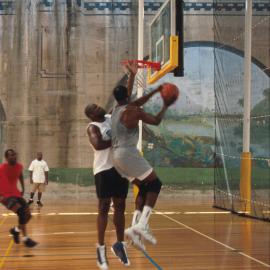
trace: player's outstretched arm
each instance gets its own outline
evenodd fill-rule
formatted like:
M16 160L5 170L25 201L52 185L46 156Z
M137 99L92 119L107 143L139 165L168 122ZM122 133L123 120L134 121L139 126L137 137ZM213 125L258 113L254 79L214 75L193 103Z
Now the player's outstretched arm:
M141 110L139 116L139 120L142 120L142 122L147 124L154 125L159 125L162 120L163 119L166 112L168 108L169 107L165 104L164 104L161 110L158 114L154 116L155 115L149 114Z
M45 176L45 184L48 185L48 180L49 182L48 177L48 171L46 171L44 172Z
M87 132L89 139L90 142L96 150L103 150L108 148L111 147L111 140L106 140L106 141L102 139L102 136L100 132L99 128L93 125L90 125L88 129L87 128Z
M32 161L28 169L29 171L30 184L33 184L33 170L34 164L33 166L33 161Z
M31 169L29 172L30 184L33 184L33 172Z
M136 62L132 61L128 61L126 65L125 66L129 73L128 82L127 80L128 97L131 97L133 88L134 82L138 69L138 64Z
M21 183L22 193L21 191L23 197L25 189L24 182L24 178L22 172L19 177L20 185Z
M147 124L154 125L159 125L162 120L163 119L166 112L169 107L170 106L174 103L175 99L173 97L172 99L164 100L163 101L163 106L161 110L158 114L154 116L145 112L141 109L140 108L139 116L139 120L143 120L141 121Z
M130 103L130 105L134 106L138 106L139 107L143 105L154 95L155 95L155 94L160 92L162 88L162 86L159 86L158 88L152 91L148 94Z
M170 100L163 101L163 106L161 110L157 115L153 115L145 112L144 110L137 106L133 106L133 103L130 103L127 107L127 109L123 112L120 120L125 127L131 129L137 127L139 120L142 120L144 123L152 125L159 125L163 118L168 107L174 103L175 99L168 99Z

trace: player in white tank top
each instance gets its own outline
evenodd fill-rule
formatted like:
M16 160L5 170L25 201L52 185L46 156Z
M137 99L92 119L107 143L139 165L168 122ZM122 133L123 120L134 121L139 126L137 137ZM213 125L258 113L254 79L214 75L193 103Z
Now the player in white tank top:
M110 115L106 114L104 109L94 104L89 104L85 109L85 114L91 121L87 128L87 133L92 147L94 151L94 160L93 169L95 178L96 190L99 202L97 222L98 232L97 259L98 266L103 270L108 269L108 264L106 256L106 249L104 239L111 199L113 200L114 208L114 221L116 229L117 238L117 242L113 245L111 249L114 255L116 255L126 267L130 264L127 254L124 241L125 216L124 217L125 207L125 201L128 189L128 181L120 176L113 166L111 151L111 122ZM129 93L131 93L137 69L133 64L128 63L127 66L131 74L128 80L128 89L130 89Z
M94 175L95 175L101 172L112 168L113 166L111 151L111 147L99 150L96 150L94 146L91 143L94 153L93 171ZM111 115L107 114L103 117L106 119L102 122L97 122L93 121L88 125L87 130L91 127L89 126L92 125L98 128L103 141L110 141L111 139Z
M117 235L117 242L112 247L112 249L124 265L129 265L129 261L126 252L124 240L124 230L125 218L124 214L125 210L125 201L128 189L128 185L127 180L121 177L114 168L113 166L111 154L111 122L110 115L105 114L105 110L95 104L90 104L86 107L85 112L86 116L92 121L87 128L87 132L89 140L94 152L93 170L95 178L96 191L98 199L98 214L97 221L98 233L97 256L97 263L100 269L108 269L108 265L106 253L105 240L105 235L108 219L108 214L110 207L111 199L113 200L115 212L114 213L119 221L115 223Z

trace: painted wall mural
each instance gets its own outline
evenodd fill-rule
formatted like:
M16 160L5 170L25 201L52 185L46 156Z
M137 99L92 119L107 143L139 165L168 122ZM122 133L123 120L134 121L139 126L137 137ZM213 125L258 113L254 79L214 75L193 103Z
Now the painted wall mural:
M220 118L220 115L215 115L215 103L214 82L224 84L224 93L227 97L230 104L230 111L226 111L226 106L220 105L223 119L230 128L226 128L225 132L230 132L225 136L230 139L226 143L231 144L231 155L238 157L242 150L242 133L243 97L241 93L243 93L243 57L232 50L221 49L218 51L220 63L225 67L224 71L219 78L214 80L214 75L216 76L214 68L214 47L210 45L205 46L198 44L185 48L185 77L181 78L177 78L170 74L161 79L159 83L166 82L170 82L176 84L179 88L181 93L179 98L166 114L166 118L159 127L155 127L147 126L144 131L144 151L146 156L154 166L177 167L214 167L214 152L215 138L219 140L221 132L224 132L222 126L215 131L215 117ZM254 156L263 157L269 157L269 147L264 147L269 144L269 117L263 117L270 114L270 98L269 77L257 63L252 63L252 123L251 146ZM153 113L157 112L161 105L161 98L155 97L146 107L147 111ZM150 88L154 88L157 84Z

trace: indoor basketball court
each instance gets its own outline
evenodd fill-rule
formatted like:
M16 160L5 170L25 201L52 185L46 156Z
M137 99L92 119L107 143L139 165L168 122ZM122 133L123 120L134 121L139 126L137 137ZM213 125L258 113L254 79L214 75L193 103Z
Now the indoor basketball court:
M96 1L76 0L0 0L0 135L1 163L7 162L6 149L15 149L18 161L23 165L25 188L23 197L28 202L32 216L26 231L38 244L32 248L26 247L23 236L17 244L10 229L19 222L17 215L8 209L9 203L0 204L0 270L64 270L103 269L97 263L97 245L99 234L97 225L98 209L93 161L96 156L87 136L89 121L83 112L88 104L97 104L110 113L117 106L112 92L116 86L128 85L131 71L124 67L131 63L137 66L131 99L141 98L160 87L160 94L155 95L143 105L143 110L150 115L158 114L162 105L172 99L165 116L159 125L138 124L138 149L153 168L163 185L148 224L158 243L150 245L144 238L145 250L136 248L126 236L129 266L123 265L111 250L116 240L116 231L113 218L116 208L111 203L105 237L108 269L165 270L204 270L230 269L257 270L270 268L270 32L270 4L268 0L209 0L205 1L159 0ZM41 152L48 165L46 184L34 194L30 162ZM125 214L125 228L130 227L134 219L134 203L138 195L138 188L129 183ZM0 202L4 198L3 171L0 167ZM137 164L129 164L136 169Z
M269 269L269 238L270 230L267 222L232 215L230 211L221 211L212 208L209 195L203 199L192 202L193 196L178 195L175 199L161 198L151 219L151 227L159 243L155 246L148 245L145 253L131 247L127 249L131 263L130 269L240 269ZM15 216L2 216L1 229L1 269L96 269L96 253L95 246L97 233L95 223L97 213L95 203L87 201L76 204L59 202L51 203L39 212L35 208L33 211L34 217L29 228L34 238L40 243L35 249L27 250L21 246L16 246L5 233L15 222ZM109 250L107 254L111 269L125 269ZM113 225L110 221L107 230L107 245L114 244L115 230ZM128 198L126 221L128 225L131 220L133 208L132 198Z

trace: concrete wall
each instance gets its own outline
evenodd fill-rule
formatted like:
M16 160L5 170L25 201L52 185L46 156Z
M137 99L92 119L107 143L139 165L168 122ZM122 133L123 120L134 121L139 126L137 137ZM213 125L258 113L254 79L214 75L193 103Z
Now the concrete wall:
M15 1L12 10L12 14L0 16L1 46L0 56L1 60L0 70L1 78L1 100L7 116L5 124L5 147L13 147L18 151L21 160L26 164L35 156L35 152L39 150L44 152L44 156L52 167L82 167L90 166L92 158L92 152L86 136L86 130L87 120L83 114L84 108L88 102L95 102L104 107L113 88L124 73L119 63L123 59L134 58L136 50L136 38L134 34L136 26L136 16L99 16L89 16L82 11L75 1L70 1L70 6L62 1Z
M35 151L43 151L44 157L51 167L84 167L91 166L92 160L92 152L85 133L87 121L83 113L85 105L89 102L95 102L105 107L114 86L124 74L119 62L123 59L137 59L137 1L106 1L102 3L98 1L58 0L20 0L7 2L0 0L0 97L6 116L5 122L3 126L2 147L12 147L17 150L24 164L28 164L35 155ZM206 1L202 4L197 1L185 1L185 41L214 41L213 27L214 22L212 1ZM253 55L267 67L269 67L269 50L264 50L269 44L269 34L266 38L265 34L269 28L269 18L266 9L255 11L266 18L260 32L254 32ZM227 28L226 23L219 29L228 33L227 39L219 41L226 44L235 36L243 31L243 17L232 16L234 27ZM146 19L147 25L161 5L163 1L145 1ZM233 14L225 0L220 12ZM148 54L148 27L145 31L145 54ZM242 45L236 41L235 47L241 49ZM262 17L254 17L254 23L258 22Z

